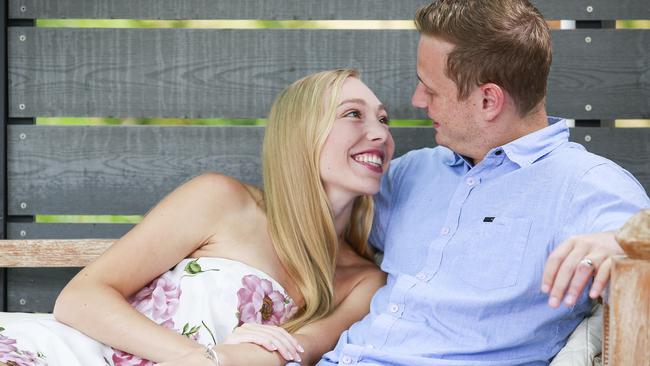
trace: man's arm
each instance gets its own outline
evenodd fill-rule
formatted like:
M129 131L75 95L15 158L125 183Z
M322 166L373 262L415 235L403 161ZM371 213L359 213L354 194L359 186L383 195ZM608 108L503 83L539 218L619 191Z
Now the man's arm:
M542 291L549 294L549 306L558 307L563 300L568 307L574 305L591 277L595 276L589 294L590 298L596 298L602 294L608 282L613 256L625 253L615 240L614 233L630 217L641 209L650 207L650 200L640 184L626 171L612 163L608 162L594 167L585 174L577 187L565 220L567 224L563 232L569 237L555 248L547 260L542 280Z

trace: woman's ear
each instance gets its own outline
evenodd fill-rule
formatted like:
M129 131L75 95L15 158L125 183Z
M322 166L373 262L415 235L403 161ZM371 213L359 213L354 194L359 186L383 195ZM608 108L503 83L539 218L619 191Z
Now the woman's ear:
M484 120L491 121L498 117L504 107L506 95L502 87L493 83L487 83L480 86L481 96L482 99L481 112L484 116Z

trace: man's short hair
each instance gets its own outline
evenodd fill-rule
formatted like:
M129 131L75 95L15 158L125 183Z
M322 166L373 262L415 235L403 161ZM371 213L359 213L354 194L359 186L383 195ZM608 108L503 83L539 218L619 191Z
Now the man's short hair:
M525 116L544 101L548 76L552 59L551 42L548 26L539 11L526 0L439 0L418 10L415 17L415 24L421 34L438 38L456 45L447 59L446 75L455 82L458 88L458 98L462 100L468 97L472 88L487 83L494 83L504 88L512 97L520 115Z

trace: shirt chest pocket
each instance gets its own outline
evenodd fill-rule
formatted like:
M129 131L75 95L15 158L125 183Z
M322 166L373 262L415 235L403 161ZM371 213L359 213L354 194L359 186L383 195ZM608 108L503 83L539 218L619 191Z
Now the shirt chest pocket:
M454 267L458 272L461 280L475 287L488 290L510 287L516 285L526 249L532 220L521 218L495 217L491 222L482 222L479 228L468 236Z

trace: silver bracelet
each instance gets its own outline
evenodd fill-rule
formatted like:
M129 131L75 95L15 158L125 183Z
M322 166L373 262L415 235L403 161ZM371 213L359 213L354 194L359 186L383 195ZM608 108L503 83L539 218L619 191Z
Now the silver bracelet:
M204 356L208 359L212 361L215 366L220 366L220 362L219 357L214 347L216 345L208 344L204 353Z

